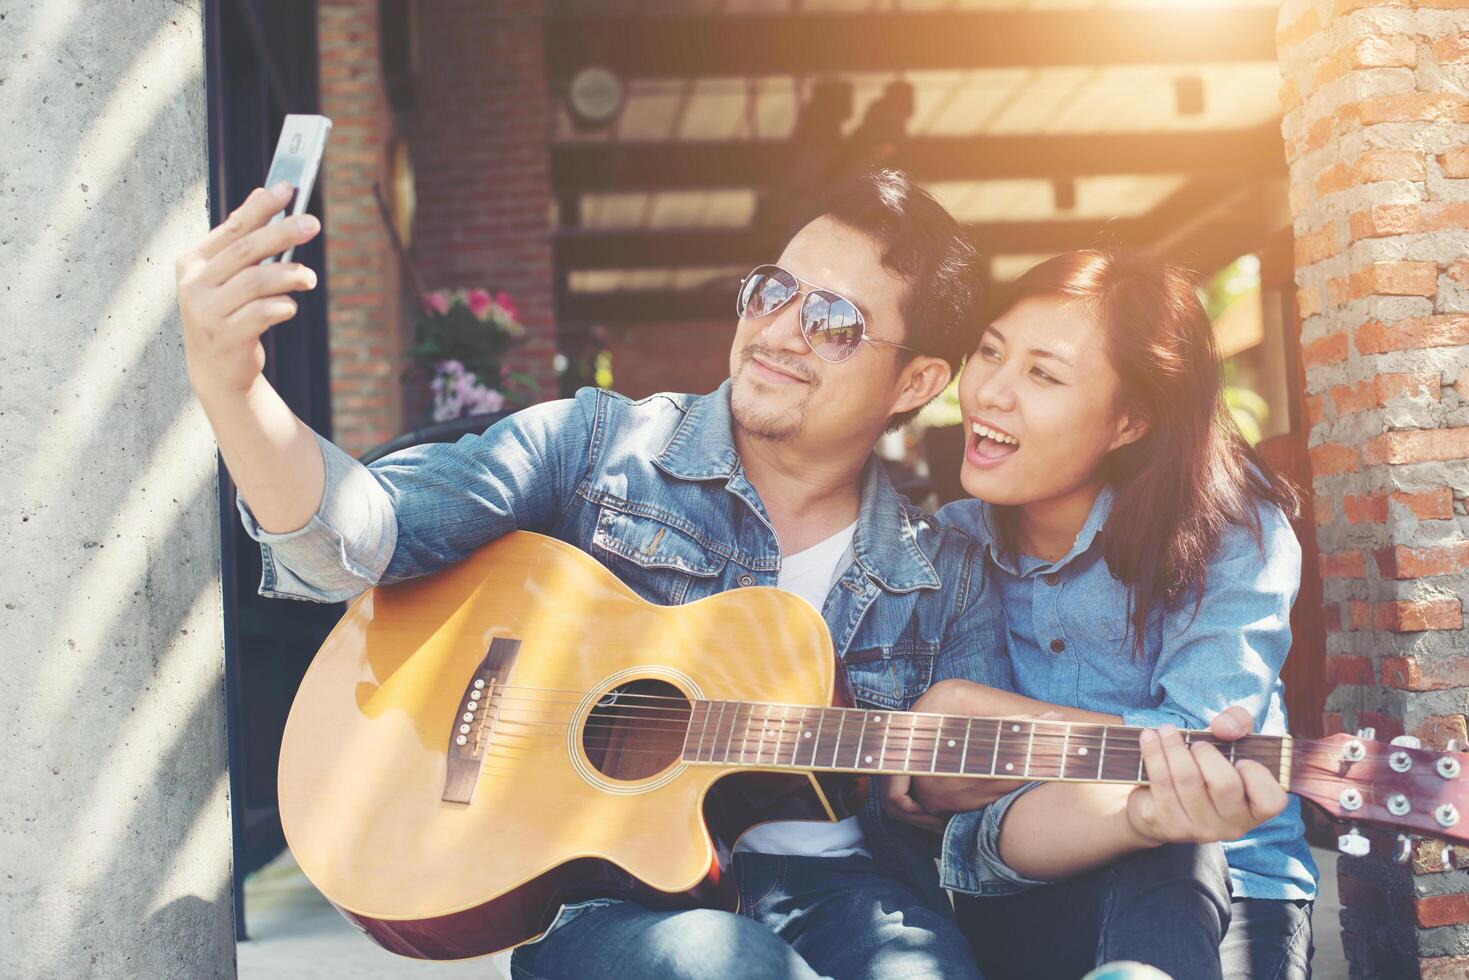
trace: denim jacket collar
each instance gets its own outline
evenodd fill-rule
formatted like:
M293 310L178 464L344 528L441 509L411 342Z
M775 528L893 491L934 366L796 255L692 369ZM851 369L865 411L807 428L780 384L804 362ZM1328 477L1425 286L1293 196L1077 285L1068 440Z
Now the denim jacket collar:
M1112 509L1115 493L1110 485L1104 485L1093 504L1084 523L1067 554L1054 562L1044 563L1031 571L1051 571L1061 569L1075 559L1089 551L1104 527ZM979 520L962 521L960 525L969 535L981 543L990 560L998 567L1017 576L1023 574L1018 557L1005 554L999 545L997 533L993 526L993 508L986 503L979 511Z
M938 589L941 584L938 574L918 543L909 513L875 453L864 468L859 518L852 545L854 562L887 592L906 592L922 588ZM682 422L653 462L660 470L677 479L693 481L742 478L742 466L733 442L730 403L730 383L727 379L716 391L691 401Z

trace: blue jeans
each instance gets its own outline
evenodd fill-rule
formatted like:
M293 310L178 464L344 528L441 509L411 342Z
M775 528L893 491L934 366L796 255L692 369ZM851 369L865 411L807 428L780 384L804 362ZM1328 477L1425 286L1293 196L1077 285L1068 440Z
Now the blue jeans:
M979 898L956 896L956 912L988 980L1074 980L1104 962L1127 960L1154 966L1177 980L1308 980L1311 950L1310 903L1232 898L1227 864L1219 845L1177 845L1149 849L1083 876L1007 896Z
M599 901L569 908L545 939L517 950L512 965L514 980L594 980L598 978L668 980L814 980L819 977L861 980L930 980L935 977L980 980L967 943L947 911L930 908L913 890L883 873L867 858L819 858L742 853L735 856L735 873L741 899L740 913L704 910L658 912L627 902Z

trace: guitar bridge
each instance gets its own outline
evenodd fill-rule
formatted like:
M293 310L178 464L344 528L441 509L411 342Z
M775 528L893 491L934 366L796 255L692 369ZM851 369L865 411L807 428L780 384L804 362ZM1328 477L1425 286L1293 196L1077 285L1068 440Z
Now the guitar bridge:
M446 781L441 799L447 802L470 803L476 787L493 725L494 714L498 706L498 694L517 656L521 641L508 638L495 638L491 643L486 654L470 678L459 701L448 741Z

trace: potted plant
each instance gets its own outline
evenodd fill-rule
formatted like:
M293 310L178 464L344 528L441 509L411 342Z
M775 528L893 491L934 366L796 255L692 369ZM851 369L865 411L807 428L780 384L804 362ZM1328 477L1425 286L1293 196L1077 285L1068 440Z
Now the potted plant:
M423 295L414 346L407 354L428 378L433 398L432 417L436 423L471 415L491 413L528 401L535 388L534 380L522 374L507 374L503 361L508 352L523 339L525 331L509 294L479 289L435 290Z

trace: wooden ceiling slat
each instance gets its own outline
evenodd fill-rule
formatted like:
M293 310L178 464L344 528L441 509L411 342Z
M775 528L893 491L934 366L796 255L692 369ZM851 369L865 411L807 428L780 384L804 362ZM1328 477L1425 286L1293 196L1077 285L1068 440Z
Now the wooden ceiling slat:
M718 228L692 228L653 230L583 230L559 232L555 240L556 267L567 270L671 268L754 265L775 260L789 236L785 231ZM970 224L965 231L981 254L1054 252L1096 244L1105 240L1132 241L1139 237L1139 227L1147 227L1145 217L1109 220L1067 220Z
M548 74L563 79L589 63L606 66L629 78L686 77L720 75L810 74L861 71L1154 64L1191 65L1207 62L1276 61L1274 7L1258 6L1227 8L1185 8L1022 10L756 15L554 16L548 20L545 45Z
M1252 181L1237 177L1192 180L1144 216L1107 222L1085 221L1017 223L970 226L970 233L977 238L995 236L989 254L1055 252L1096 246L1103 240L1154 252L1167 261L1178 263L1206 276L1258 245L1266 232L1257 207L1245 205L1236 212L1220 210L1221 202L1236 200ZM636 267L638 255L662 267L678 267L681 263L702 266L765 262L784 245L783 237L773 232L760 236L750 232L702 229L693 231L640 233L617 232L563 233L557 240L558 264L583 262L582 268ZM658 322L732 319L734 282L698 289L669 290L633 289L599 293L568 292L559 299L558 315L568 322ZM689 254L677 256L669 242L680 244Z
M1066 134L909 138L900 142L883 163L905 170L921 181L1073 177L1104 174L1170 174L1264 176L1285 173L1283 143L1277 123L1239 131ZM788 141L713 141L705 142L565 143L552 147L552 181L558 192L750 187L763 188L781 183L790 173L792 157L803 149Z

